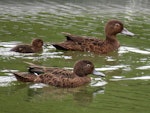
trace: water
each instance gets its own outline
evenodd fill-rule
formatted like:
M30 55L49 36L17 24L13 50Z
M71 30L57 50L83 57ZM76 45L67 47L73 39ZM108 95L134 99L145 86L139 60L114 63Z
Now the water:
M150 99L149 101L150 91L150 48L149 44L150 28L150 0L128 0L124 1L118 0L75 0L76 1L68 0L32 0L32 2L29 0L1 0L0 3L0 93L0 113L18 113L22 112L31 113L46 113L50 112L55 113L112 113L150 113ZM24 63L25 61L46 66L54 66L68 68L72 68L74 62L82 58L91 60L95 64L96 70L101 71L106 74L106 78L96 78L91 74L92 82L84 86L77 88L67 89L57 88L43 84L22 83L17 81L11 72L23 71L27 70L28 65ZM134 37L129 37L121 35L117 35L121 45L118 51L113 52L106 55L98 55L86 52L62 51L58 51L50 45L51 43L63 41L64 37L60 32L68 32L79 35L86 35L104 38L104 24L110 19L118 19L124 22L126 28L136 34ZM32 54L23 54L8 51L15 45L21 43L29 43L35 37L42 38L48 46L44 46L44 50L42 53Z

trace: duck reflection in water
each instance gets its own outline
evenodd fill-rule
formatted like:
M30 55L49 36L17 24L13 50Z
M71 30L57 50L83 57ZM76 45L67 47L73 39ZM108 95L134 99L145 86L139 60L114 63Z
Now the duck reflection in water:
M90 86L86 87L88 86L84 86L73 88L60 88L49 86L45 86L47 87L39 88L28 88L27 92L27 96L28 95L26 100L29 101L33 101L33 99L37 101L42 100L46 100L47 102L49 98L51 102L53 98L53 100L57 101L55 102L59 102L69 97L69 101L70 100L75 103L79 105L80 106L86 106L90 104L93 100L96 95L100 95L105 93L104 92L105 86L92 87ZM104 93L99 93L99 92L103 92ZM29 84L30 86L32 85L30 84ZM24 89L26 89L25 87Z

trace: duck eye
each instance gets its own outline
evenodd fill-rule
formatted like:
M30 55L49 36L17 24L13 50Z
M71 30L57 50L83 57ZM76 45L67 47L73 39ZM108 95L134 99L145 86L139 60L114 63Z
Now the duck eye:
M118 23L115 24L116 27L120 27L120 24Z
M90 67L92 65L88 64L87 63L87 67Z

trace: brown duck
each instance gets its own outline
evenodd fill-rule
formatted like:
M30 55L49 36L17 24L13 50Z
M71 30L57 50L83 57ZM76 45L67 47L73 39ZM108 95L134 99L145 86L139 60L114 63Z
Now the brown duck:
M9 51L13 51L21 53L34 53L39 52L43 50L42 45L43 47L43 40L39 39L33 39L31 43L32 44L21 44L14 47Z
M101 54L105 54L107 53L118 49L120 45L119 42L116 37L117 34L120 33L131 36L135 35L134 34L130 32L125 28L124 29L123 23L117 20L109 20L105 27L105 32L106 38L105 40L101 40L96 38L83 36L76 36L68 33L64 33L66 38L66 41L64 42L53 44L53 46L57 49L64 50L81 51L87 51L96 53Z
M48 67L39 66L35 65L31 65L29 68L29 72L20 72L14 73L14 74L18 81L26 82L43 83L51 85L58 87L65 87L69 88L76 87L83 85L90 82L92 80L86 75L91 74L102 76L106 76L103 73L95 71L93 63L87 60L79 60L81 61L77 61L74 66L73 71L65 69L60 68Z

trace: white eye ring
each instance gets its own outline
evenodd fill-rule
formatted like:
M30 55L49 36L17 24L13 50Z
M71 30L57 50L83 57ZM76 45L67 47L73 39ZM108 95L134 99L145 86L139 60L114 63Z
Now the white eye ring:
M119 27L121 25L118 23L116 23L115 26Z
M90 67L92 65L88 64L87 63L87 67Z

